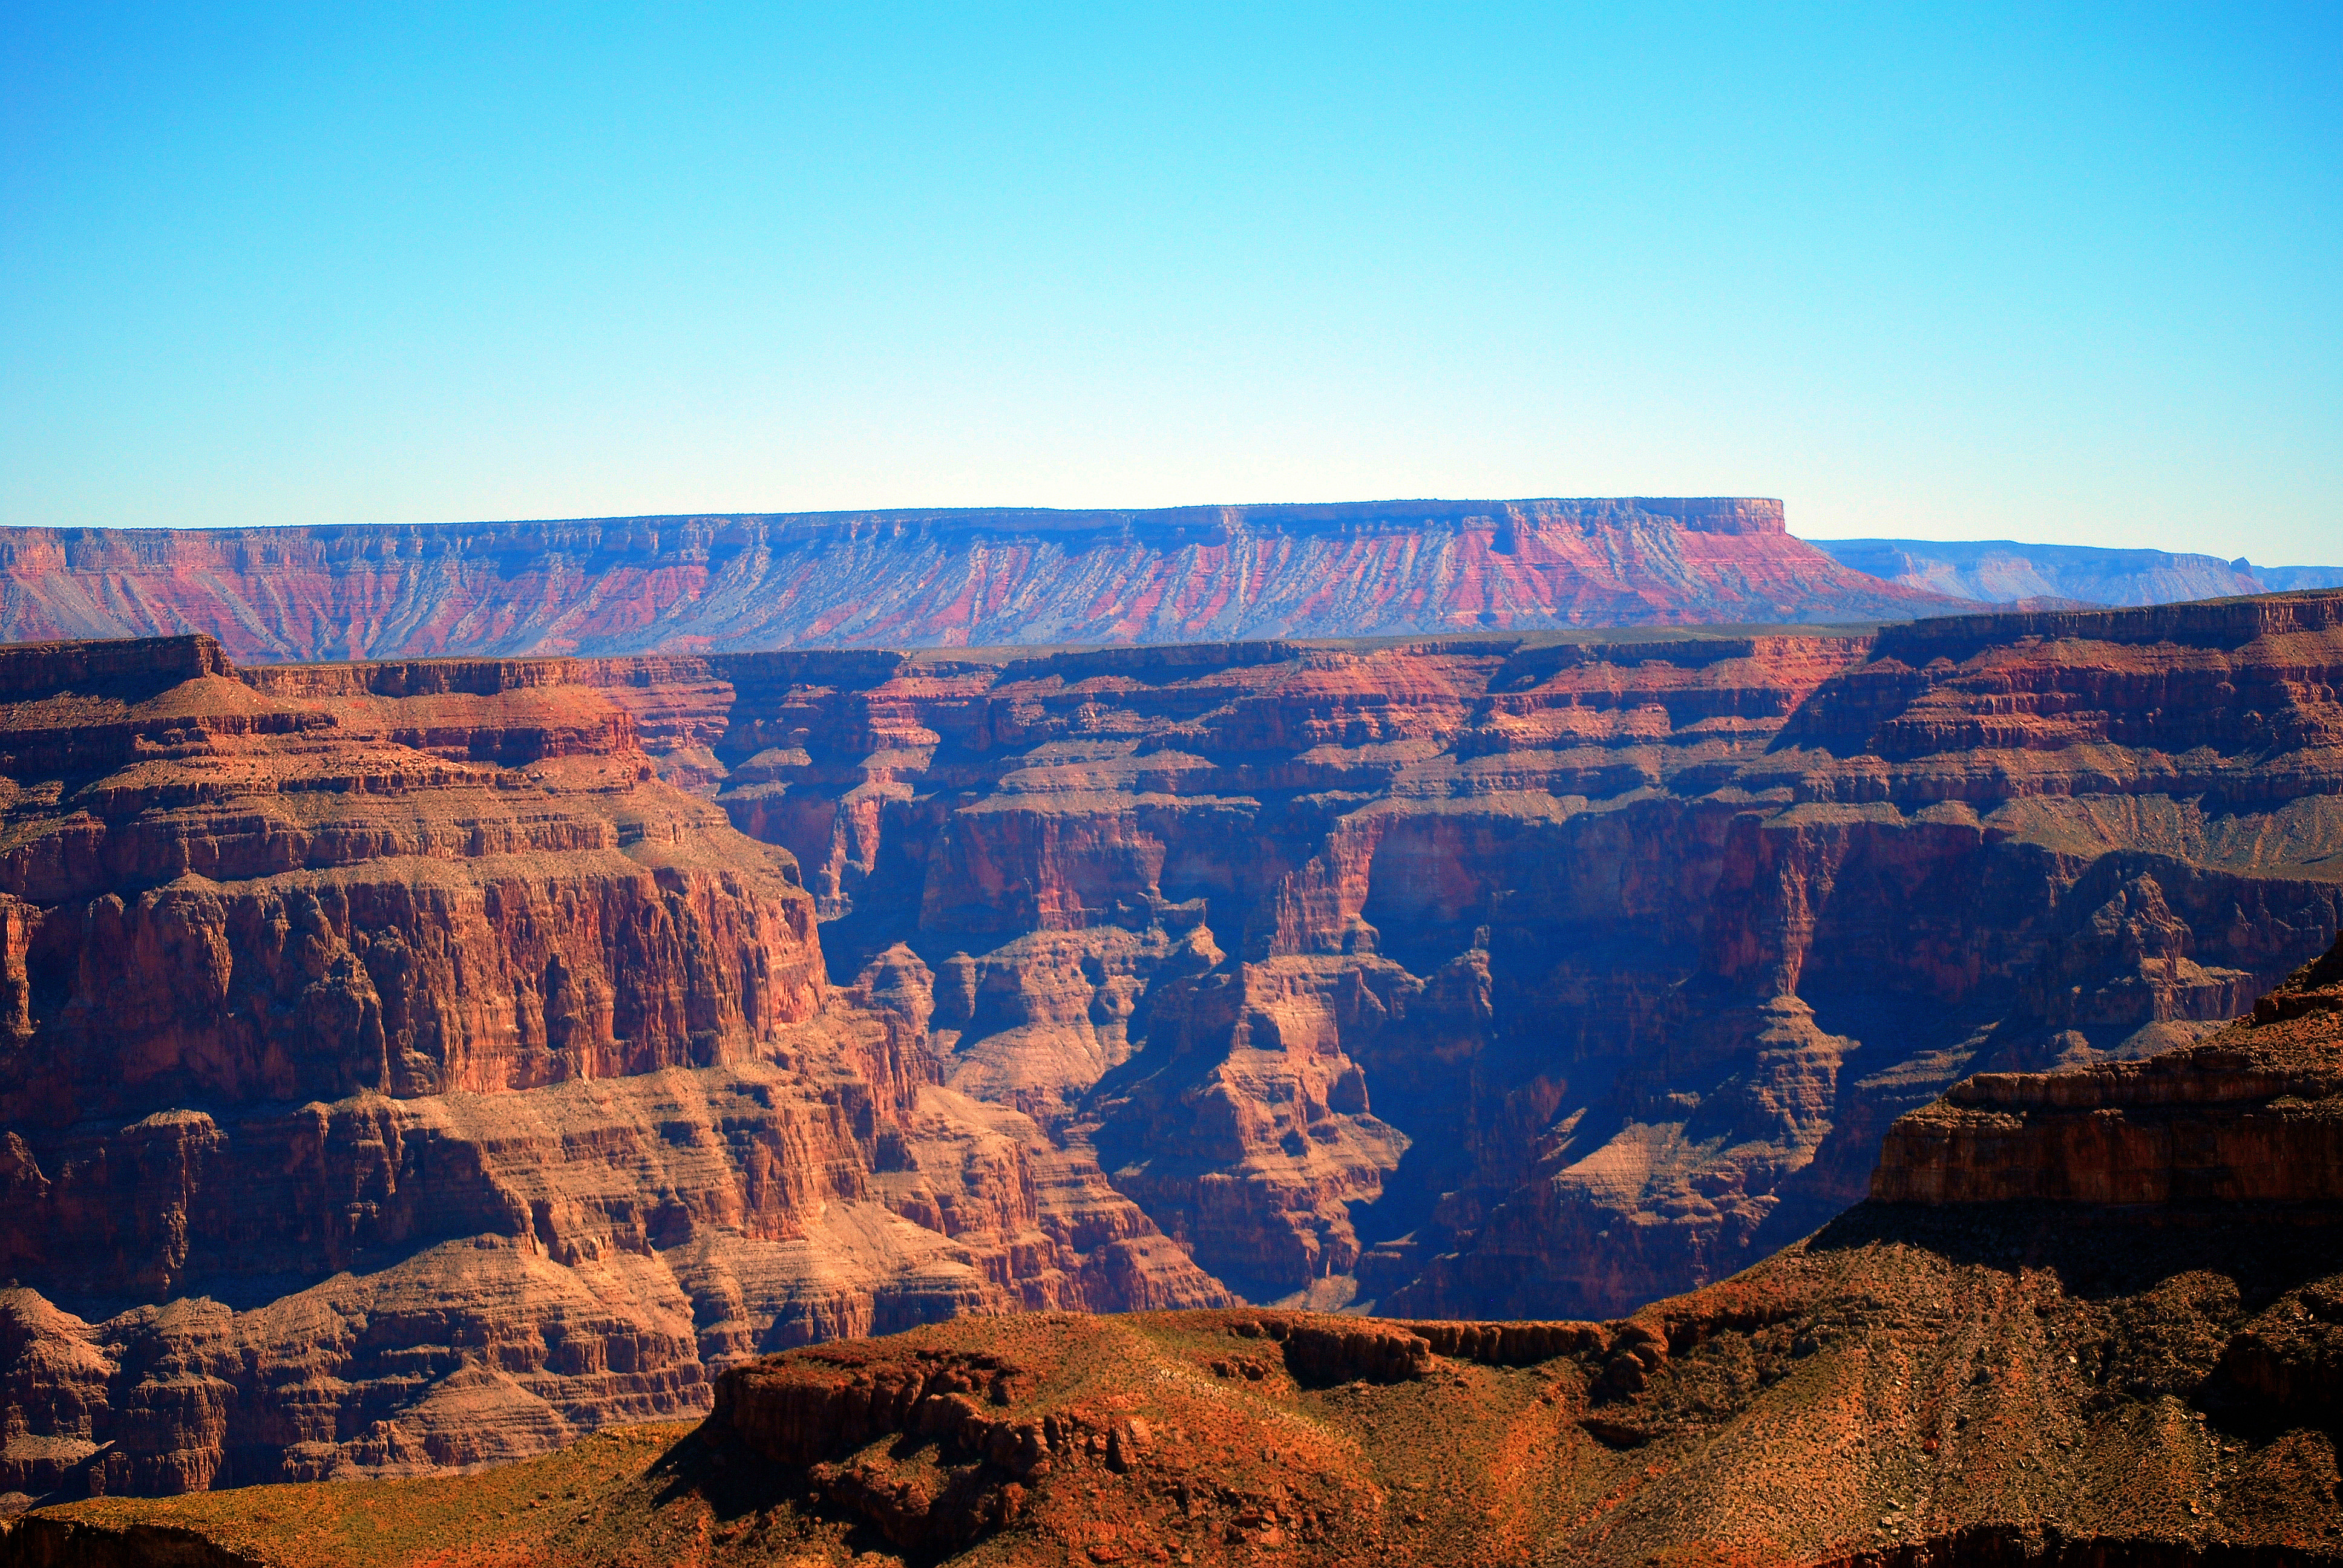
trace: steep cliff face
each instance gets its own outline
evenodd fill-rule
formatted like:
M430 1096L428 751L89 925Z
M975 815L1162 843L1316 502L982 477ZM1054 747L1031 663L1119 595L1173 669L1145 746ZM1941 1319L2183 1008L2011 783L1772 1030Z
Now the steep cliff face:
M1010 509L620 518L557 522L207 530L0 529L0 638L210 634L237 660L826 647L1150 642L1219 638L1600 625L1859 621L1943 612L1957 600L1865 577L1786 534L1777 500L1641 498L1595 500L1415 501L1084 512Z
M2207 1040L2143 1060L2045 1073L1977 1075L1895 1126L1869 1201L1735 1278L1608 1322L1380 1320L1276 1310L961 1319L882 1339L797 1350L728 1368L699 1429L637 1430L499 1473L407 1484L60 1506L0 1527L0 1563L132 1563L167 1542L181 1561L444 1563L1067 1563L1554 1564L1640 1563L1999 1565L2330 1564L2343 1558L2343 1483L2334 1427L2343 1374L2343 943ZM57 1419L69 1420L96 1369L55 1356ZM16 1334L72 1341L18 1309Z
M798 855L841 967L900 941L919 951L948 1081L1037 1116L1251 1300L1379 1302L1416 1313L1605 1313L1730 1272L1859 1199L1888 1123L1966 1073L2140 1055L2197 1037L2330 939L2343 912L2343 597L2318 595L2127 612L1956 618L1859 638L1460 638L1380 647L1293 642L837 664L816 653L709 659L734 692L725 729L693 763L738 824Z
M538 1452L610 1421L689 1414L709 1398L709 1369L778 1344L871 1332L969 1311L1172 1305L1226 1298L1137 1208L1012 1108L977 1105L941 1088L921 1009L905 1000L908 951L832 982L795 860L734 830L720 809L657 779L634 716L559 661L279 669L242 680L207 638L0 650L0 1492L150 1491L474 1462Z
M464 1407L512 1453L618 1412L691 1408L726 1361L762 1349L981 1309L1178 1306L1227 1299L1435 1316L1601 1316L1725 1277L1861 1199L1888 1127L1961 1079L2140 1058L2198 1040L2333 938L2343 910L2343 594L2123 612L1959 618L1863 637L1652 634L1232 643L1024 655L845 651L233 668L204 640L0 656L12 806L0 846L1 1274L21 1282L24 1410L117 1412L216 1379L219 1413L66 1432L55 1473L137 1487L435 1462L419 1384L494 1370ZM256 1378L297 1312L334 1355L286 1372L332 1419L287 1426ZM635 1349L557 1350L568 1291L622 1325Z

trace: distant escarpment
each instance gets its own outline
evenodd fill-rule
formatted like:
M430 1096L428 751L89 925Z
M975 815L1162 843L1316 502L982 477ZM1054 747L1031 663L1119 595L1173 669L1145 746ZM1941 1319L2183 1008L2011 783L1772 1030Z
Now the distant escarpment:
M2208 1039L2140 1060L1972 1078L1894 1126L1872 1199L1734 1278L1606 1322L1376 1319L1258 1308L1093 1317L965 1318L878 1340L801 1348L727 1369L700 1427L611 1435L552 1459L478 1477L43 1509L0 1539L0 1563L130 1563L160 1541L267 1563L339 1562L359 1549L387 1568L473 1559L525 1565L826 1563L1288 1563L1322 1568L1402 1562L1438 1568L1668 1563L2081 1568L2309 1567L2343 1563L2343 1492L2336 1428L2343 1376L2343 944Z
M0 529L0 639L209 634L236 660L412 658L473 654L704 652L778 648L1144 642L1615 625L1872 621L1944 612L1963 601L1867 578L1786 534L1778 500L1648 498L1419 501L1087 511L1008 508L202 530Z
M0 769L12 782L0 858L0 1276L19 1281L0 1336L15 1490L152 1488L455 1463L533 1450L608 1420L704 1409L720 1368L759 1351L980 1311L1261 1304L1433 1319L1602 1319L1724 1279L1865 1198L1890 1127L1952 1086L2146 1057L2198 1041L2335 939L2343 900L2343 593L2136 609L1943 618L1865 635L1682 630L910 654L866 649L235 667L206 638L0 653ZM1959 1133L2014 1171L2025 1161L1988 1129Z
M2302 589L2343 587L2343 566L2267 567L2247 561L2151 549L2032 544L2003 540L1945 542L1906 539L1820 539L1815 546L1842 565L1902 586L1995 603L2033 608L2065 603L2085 606L2131 606Z

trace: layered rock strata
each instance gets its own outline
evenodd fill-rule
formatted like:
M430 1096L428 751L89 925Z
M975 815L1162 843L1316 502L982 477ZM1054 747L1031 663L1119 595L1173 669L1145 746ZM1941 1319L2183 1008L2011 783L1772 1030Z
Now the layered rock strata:
M1871 1187L1876 1201L1917 1203L2049 1202L2156 1211L2227 1213L2237 1204L2288 1205L2300 1210L2306 1222L2329 1223L2343 1216L2343 943L2258 1000L2247 1019L2198 1044L2137 1061L2111 1062L2059 1073L1984 1073L1963 1081L1935 1104L1900 1119L1890 1130Z
M0 658L13 784L0 915L8 1272L40 1297L21 1308L26 1438L63 1433L44 1471L146 1486L466 1461L418 1414L402 1442L368 1433L461 1370L497 1370L468 1421L514 1453L617 1412L692 1409L714 1368L754 1351L976 1309L1177 1306L1226 1298L1433 1317L1601 1317L1725 1276L1861 1198L1889 1124L1963 1078L2142 1057L2199 1039L2331 939L2343 911L2343 595L2089 614L1959 618L1868 636L1611 634L910 656L861 650L234 668L202 640ZM347 1323L371 1292L488 1270L505 1306L354 1340L314 1368L334 1422L288 1422L237 1367L274 1364L277 1312ZM642 1345L563 1362L562 1292L586 1279ZM94 1415L210 1378L237 1392L119 1438ZM225 1327L175 1308L197 1297L226 1304Z
M920 1013L901 1006L896 960L882 956L860 981L827 977L811 899L789 852L740 836L720 809L659 779L632 712L558 669L483 662L311 671L246 684L206 638L0 648L0 1492L153 1491L482 1462L541 1451L612 1420L685 1415L708 1403L710 1369L777 1345L883 1331L964 1312L1165 1305L1226 1298L1138 1209L1011 1108L976 1105L941 1086Z
M1643 498L1343 503L1081 512L1021 508L645 518L538 522L185 530L0 528L0 636L13 640L208 633L239 660L670 651L693 653L784 647L987 646L1604 625L1864 621L1944 612L1960 600L1868 578L1788 535L1775 499Z
M1852 539L1816 540L1816 548L1842 565L1908 587L1989 602L2031 608L2062 602L2080 606L2142 605L2308 588L2343 587L2343 566L2265 567L2244 560L2155 550L1993 541L1941 542L1908 539Z
M362 1541L387 1564L472 1556L518 1564L1156 1562L1588 1565L1654 1561L1855 1564L2330 1564L2343 1560L2343 1486L2334 1421L2343 1387L2343 943L2207 1040L2131 1063L1970 1079L1892 1130L1873 1199L1736 1278L1605 1322L1394 1321L1271 1311L965 1319L881 1340L798 1350L724 1372L710 1418L670 1444L645 1433L494 1475L411 1487L314 1488L289 1509L282 1493L42 1510L0 1538L0 1563L130 1563L165 1540L229 1561L288 1564L334 1560Z
M1659 635L1334 644L1282 642L980 657L776 654L709 659L700 668L705 719L672 754L745 830L797 854L841 973L898 943L922 960L907 977L955 1088L1034 1115L1069 1149L1083 1149L1212 1272L1254 1301L1368 1301L1415 1313L1605 1313L1725 1275L1860 1198L1887 1124L1965 1075L2149 1054L2214 1028L2332 938L2343 911L2343 597L2327 593L2118 612L1949 618L1860 637ZM594 669L620 702L643 701L617 661Z

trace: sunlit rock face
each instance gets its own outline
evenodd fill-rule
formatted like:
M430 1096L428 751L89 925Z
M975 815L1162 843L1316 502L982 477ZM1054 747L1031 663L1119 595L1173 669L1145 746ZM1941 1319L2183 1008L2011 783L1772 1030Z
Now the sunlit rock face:
M481 1462L540 1451L610 1421L687 1415L707 1407L713 1369L779 1345L885 1330L968 1312L1208 1304L1228 1296L1097 1171L1011 1107L978 1104L942 1087L920 1011L904 1004L909 953L834 983L825 973L813 901L789 851L743 837L719 807L659 779L633 711L576 678L573 665L480 661L237 673L208 638L0 648L0 733L8 813L0 855L0 1492L154 1491Z
M530 1451L608 1420L704 1409L716 1372L759 1351L979 1312L1268 1304L1434 1317L1600 1318L1724 1278L1864 1198L1890 1126L1963 1079L2133 1060L2197 1040L2333 940L2343 907L2343 594L2137 611L1957 618L1863 635L1560 634L909 655L863 650L250 667L199 637L0 652L0 743L9 802L0 874L0 1278L16 1281L1 1346L25 1491L83 1483L143 1490L458 1463Z
M696 653L791 647L903 647L1130 642L1621 625L1870 621L1941 613L1966 601L1868 576L1787 535L1780 502L1766 498L1629 498L1371 502L1084 512L1020 508L644 518L538 522L193 530L0 529L0 637L11 640L207 633L238 661L540 654Z

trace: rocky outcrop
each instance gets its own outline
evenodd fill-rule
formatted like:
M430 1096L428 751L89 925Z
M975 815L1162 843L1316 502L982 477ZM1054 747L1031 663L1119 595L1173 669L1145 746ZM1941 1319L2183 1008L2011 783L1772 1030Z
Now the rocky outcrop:
M1863 621L1941 612L1960 601L1852 572L1785 532L1778 500L1646 498L1415 501L1071 512L1011 508L172 531L28 528L0 529L0 636L17 640L207 633L239 661L582 653L704 652L777 648L1150 642L1289 635L1339 636L1555 626Z
M1228 1299L1100 1172L1011 1107L977 1104L942 1087L908 950L833 980L795 859L734 829L722 809L662 780L641 741L670 689L630 688L646 721L559 660L303 668L243 679L209 639L0 648L0 1493L151 1492L469 1465L541 1452L612 1421L684 1417L707 1408L712 1370L779 1345L877 1332L969 1311L1162 1307ZM670 755L694 736L687 718L656 729Z
M1899 1120L1889 1131L1871 1190L1875 1199L1893 1202L1953 1203L2038 1201L2161 1208L2249 1204L2343 1207L2343 943L2257 1001L2248 1018L2199 1044L2137 1061L2111 1062L2059 1073L1985 1073L1958 1082L1940 1101Z

